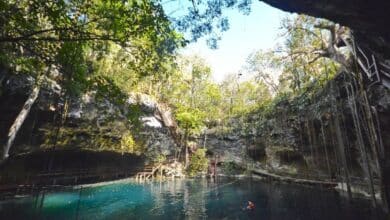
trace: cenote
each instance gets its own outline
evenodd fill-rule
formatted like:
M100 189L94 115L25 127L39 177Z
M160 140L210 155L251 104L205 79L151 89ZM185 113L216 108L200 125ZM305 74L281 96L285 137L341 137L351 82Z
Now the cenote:
M132 180L118 182L100 186L82 187L62 191L42 193L38 195L11 199L0 202L0 219L134 219L292 219L355 219L384 219L384 215L378 211L374 211L371 207L369 200L363 199L348 200L334 191L330 190L297 185L289 185L278 183L272 184L251 178L237 179L221 178L215 181L204 178L196 179L181 179L138 183ZM248 200L253 201L256 208L252 211L244 210Z
M0 0L0 220L37 219L84 219L88 220L111 219L206 219L329 220L390 219L390 0L109 0Z

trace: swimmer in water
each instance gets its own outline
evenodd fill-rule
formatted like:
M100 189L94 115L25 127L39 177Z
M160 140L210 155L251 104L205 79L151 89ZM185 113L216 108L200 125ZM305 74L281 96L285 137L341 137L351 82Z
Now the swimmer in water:
M255 209L255 205L252 201L248 201L247 211L248 210L254 210Z
M255 209L255 205L252 201L248 201L248 204L245 209L244 207L243 210L247 210L252 211Z

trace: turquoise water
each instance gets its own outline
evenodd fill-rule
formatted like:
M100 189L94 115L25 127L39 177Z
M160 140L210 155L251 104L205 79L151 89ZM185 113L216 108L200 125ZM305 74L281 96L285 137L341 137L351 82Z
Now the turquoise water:
M103 219L245 219L325 219L384 219L382 215L372 209L369 201L362 199L349 202L337 193L329 190L292 185L269 183L251 179L220 179L216 182L205 179L187 179L145 183L123 182L94 187L87 187L57 192L44 193L39 195L2 201L0 201L0 219L90 219L94 220ZM248 200L254 201L256 207L254 211L242 210Z

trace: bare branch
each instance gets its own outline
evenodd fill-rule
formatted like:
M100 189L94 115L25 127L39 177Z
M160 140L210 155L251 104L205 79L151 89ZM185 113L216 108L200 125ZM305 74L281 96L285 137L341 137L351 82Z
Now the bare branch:
M320 55L318 56L317 56L308 62L309 65L313 64L315 62L319 59L325 57Z

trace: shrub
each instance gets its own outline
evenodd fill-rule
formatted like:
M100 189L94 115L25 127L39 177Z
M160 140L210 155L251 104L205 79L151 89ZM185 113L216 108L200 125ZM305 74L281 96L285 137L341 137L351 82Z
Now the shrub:
M233 175L242 174L245 170L232 161L227 161L229 162L223 162L222 165L222 172L227 175Z
M140 155L145 152L144 151L143 147L139 145L135 142L133 137L131 133L129 131L122 136L121 143L121 147L122 153L126 152L131 153L138 155Z
M190 164L188 170L188 174L191 176L195 176L195 175L200 173L201 172L207 171L209 161L206 156L206 149L204 148L198 148L195 153L191 156L190 160Z
M158 154L154 159L153 157L153 161L156 163L162 163L166 161L167 160L166 156L162 154Z

